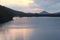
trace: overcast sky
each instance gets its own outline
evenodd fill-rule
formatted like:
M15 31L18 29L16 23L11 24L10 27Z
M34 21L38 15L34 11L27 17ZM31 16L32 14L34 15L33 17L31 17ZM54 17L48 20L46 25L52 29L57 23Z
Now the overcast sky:
M60 0L0 0L0 4L4 6L6 6L12 9L20 11L29 12L39 12L43 10L50 12L60 12Z

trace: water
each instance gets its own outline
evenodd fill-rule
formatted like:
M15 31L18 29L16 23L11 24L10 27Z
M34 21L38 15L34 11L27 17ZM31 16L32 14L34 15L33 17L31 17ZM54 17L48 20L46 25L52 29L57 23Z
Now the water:
M4 27L0 28L0 40L60 40L60 17L25 17L21 18L17 17L14 17L12 21L9 22L2 25Z

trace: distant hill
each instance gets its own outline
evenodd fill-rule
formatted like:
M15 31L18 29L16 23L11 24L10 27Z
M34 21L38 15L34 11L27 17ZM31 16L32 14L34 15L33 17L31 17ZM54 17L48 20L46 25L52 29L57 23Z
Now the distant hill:
M26 13L17 11L4 6L0 5L0 24L5 23L13 19L13 17L17 16L21 17L20 16L24 17L22 16L26 15Z
M3 23L7 22L11 20L12 20L13 15L14 17L12 10L4 6L0 5L0 24Z
M58 13L52 13L55 14L59 14L60 16L60 12L56 12Z
M41 11L43 12L40 12L40 14L49 14L49 13L45 11Z

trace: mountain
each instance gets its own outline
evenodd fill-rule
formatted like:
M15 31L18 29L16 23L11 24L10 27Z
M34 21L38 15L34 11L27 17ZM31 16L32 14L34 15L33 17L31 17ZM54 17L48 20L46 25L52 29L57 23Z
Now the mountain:
M49 14L49 13L45 11L41 11L43 12L40 12L40 14Z
M26 13L17 11L4 6L0 5L0 24L6 23L7 22L13 19L13 17L17 16L21 17L19 16L25 17L23 16L28 15Z
M19 11L14 10L4 6L0 5L0 24L7 22L11 20L12 20L12 18L16 16L21 17L42 17L40 16L44 17L46 16L47 17L60 17L60 12L54 13L52 13L52 14L45 11L43 11L39 13L33 13L35 14L31 13L26 13Z
M11 9L8 8L4 6L0 5L0 24L7 22L11 20L12 20L12 19L14 15L12 14L14 14Z

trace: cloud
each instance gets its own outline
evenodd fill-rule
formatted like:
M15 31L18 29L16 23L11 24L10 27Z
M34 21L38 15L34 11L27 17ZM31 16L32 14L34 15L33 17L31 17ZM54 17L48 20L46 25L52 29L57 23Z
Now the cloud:
M50 12L59 11L60 10L59 6L60 8L59 3L60 5L60 0L34 0L34 1L38 6L46 11ZM56 4L56 5L55 6L55 4ZM57 9L57 10L56 11L56 9Z
M3 5L15 10L27 12L37 12L40 11L40 8L38 8L39 6L33 2L35 1L33 0L1 0L1 5ZM28 10L29 11L27 11L27 10Z
M28 8L24 10L26 11L25 12L29 11L27 12L37 13L43 10L39 8Z
M33 8L30 10L36 10L34 11L38 10L37 11L42 9L38 8Z
M13 9L21 11L30 12L37 12L41 11L42 10L41 9L49 12L60 12L60 7L59 3L60 5L60 0L1 0L1 3L0 4L3 5L4 5ZM33 8L39 8L40 10L37 10ZM30 11L25 11L28 10Z

